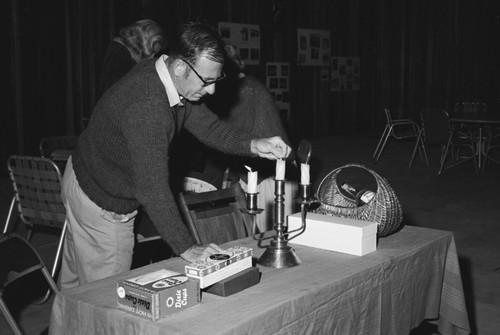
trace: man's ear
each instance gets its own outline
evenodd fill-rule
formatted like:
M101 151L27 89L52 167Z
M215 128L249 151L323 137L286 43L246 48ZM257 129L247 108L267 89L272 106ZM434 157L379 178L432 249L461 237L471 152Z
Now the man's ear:
M173 64L174 71L174 75L177 77L179 77L184 76L186 71L187 65L185 62L180 59L176 59Z

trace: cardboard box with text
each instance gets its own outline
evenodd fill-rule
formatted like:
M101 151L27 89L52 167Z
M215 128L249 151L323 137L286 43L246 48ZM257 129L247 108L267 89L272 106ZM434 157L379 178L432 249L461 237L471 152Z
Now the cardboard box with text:
M117 282L117 305L118 309L123 310L131 314L155 321L193 306L200 303L200 292L199 283L195 280L189 279L186 275L171 271L166 269L162 269L125 280Z

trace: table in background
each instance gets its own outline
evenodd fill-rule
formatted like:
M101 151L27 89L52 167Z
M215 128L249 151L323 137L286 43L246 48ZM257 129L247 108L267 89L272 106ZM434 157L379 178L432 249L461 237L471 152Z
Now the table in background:
M477 131L477 136L473 136L472 140L476 142L476 150L475 154L477 158L477 168L479 172L483 172L486 157L485 138L490 135L490 132L493 132L495 127L496 128L500 127L500 120L476 119L460 119L454 118L449 121L454 125L463 125L475 128Z
M260 283L234 295L225 298L209 294L202 294L202 304L156 322L149 321L116 309L116 281L163 268L183 272L185 262L179 258L174 258L62 292L55 297L50 326L50 334L279 334L407 334L425 319L435 319L441 334L470 334L469 325L454 239L451 232L407 226L392 236L379 239L377 251L361 257L297 245L293 245L303 264L296 267L281 269L259 267L262 274ZM264 250L257 248L255 240L249 238L229 243L225 246L253 246L255 256L259 257Z

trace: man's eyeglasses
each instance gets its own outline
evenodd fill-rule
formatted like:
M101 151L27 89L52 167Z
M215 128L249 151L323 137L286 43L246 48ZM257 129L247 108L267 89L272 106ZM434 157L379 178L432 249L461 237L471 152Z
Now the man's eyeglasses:
M194 68L189 62L183 59L183 60L191 69L202 82L203 82L202 87L206 87L215 83L225 78L225 74L222 70L220 77L219 77L215 79L204 79Z

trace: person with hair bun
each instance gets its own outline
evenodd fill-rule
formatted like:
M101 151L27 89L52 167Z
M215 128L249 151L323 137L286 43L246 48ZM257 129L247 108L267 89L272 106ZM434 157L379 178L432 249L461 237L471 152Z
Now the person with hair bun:
M130 25L121 29L118 35L113 39L106 52L104 59L98 90L98 99L117 81L121 78L135 65L141 61L154 58L166 50L166 38L161 27L155 21L147 19L137 21Z

